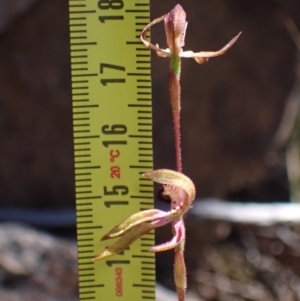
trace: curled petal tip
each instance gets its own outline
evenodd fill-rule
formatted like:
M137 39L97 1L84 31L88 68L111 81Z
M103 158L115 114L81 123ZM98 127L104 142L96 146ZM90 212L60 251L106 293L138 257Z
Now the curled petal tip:
M236 42L242 33L242 31L241 31L227 44L230 44L230 47Z
M237 40L241 34L243 32L241 32L232 39L221 49L217 51L204 51L196 53L194 53L190 51L182 52L181 55L183 57L193 57L196 61L197 63L202 64L206 62L209 58L216 57L223 55L228 49L232 47Z

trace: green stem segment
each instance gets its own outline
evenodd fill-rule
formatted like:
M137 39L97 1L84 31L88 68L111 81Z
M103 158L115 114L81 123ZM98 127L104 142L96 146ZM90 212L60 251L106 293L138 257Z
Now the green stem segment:
M173 118L174 128L175 149L176 155L176 169L178 172L182 172L181 144L180 123L180 118L181 102L180 97L181 93L180 80L181 62L181 58L176 54L172 54L171 59L169 77L169 88L171 101Z

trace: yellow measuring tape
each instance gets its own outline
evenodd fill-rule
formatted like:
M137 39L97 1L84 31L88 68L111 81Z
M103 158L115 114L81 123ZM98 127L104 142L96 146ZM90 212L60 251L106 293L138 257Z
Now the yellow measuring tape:
M154 243L154 234L150 233L132 245L123 253L99 262L93 262L92 258L112 242L100 242L99 239L114 226L136 211L153 208L153 186L150 181L142 177L142 173L153 169L152 139L152 117L150 59L150 51L143 46L139 39L141 31L149 21L149 0L69 0L71 54L75 171L77 226L79 281L80 300L125 300L155 300L155 256L147 251Z

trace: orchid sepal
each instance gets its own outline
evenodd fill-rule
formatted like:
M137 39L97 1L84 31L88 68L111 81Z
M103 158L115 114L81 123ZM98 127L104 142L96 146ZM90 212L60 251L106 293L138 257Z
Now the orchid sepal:
M121 236L125 233L131 228L141 224L142 223L149 222L153 221L157 219L161 219L168 216L168 212L166 212L156 209L148 209L150 210L145 210L134 214L132 215L121 223L116 226L101 238L101 241Z
M104 259L113 255L115 255L123 251L127 248L135 241L143 235L149 232L153 229L155 228L154 226L149 223L143 223L138 226L134 227L133 227L123 234L118 240L95 257L94 256L93 261L96 261Z

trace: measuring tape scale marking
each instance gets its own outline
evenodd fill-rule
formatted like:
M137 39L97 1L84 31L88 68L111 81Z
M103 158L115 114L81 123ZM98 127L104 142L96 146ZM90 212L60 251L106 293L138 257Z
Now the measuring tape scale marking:
M77 224L79 286L80 300L122 300L155 300L155 256L147 251L154 243L154 233L150 233L131 246L121 254L102 262L92 262L92 258L106 246L98 240L107 231L134 212L146 209L153 208L153 184L141 177L142 173L153 169L152 140L152 112L150 51L143 46L139 39L139 35L143 28L149 21L149 1L100 0L100 1L69 0L73 118L75 179Z

